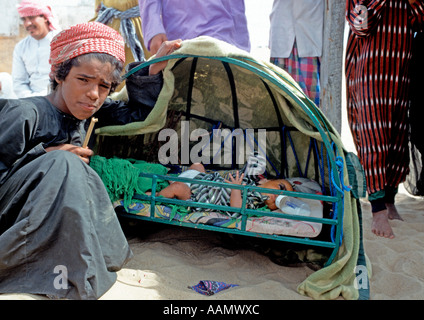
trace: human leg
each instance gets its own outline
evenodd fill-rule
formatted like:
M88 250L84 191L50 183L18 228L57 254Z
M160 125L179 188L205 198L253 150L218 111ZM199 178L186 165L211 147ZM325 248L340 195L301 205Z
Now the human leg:
M349 125L358 156L364 169L366 179L368 196L371 205L373 218L371 228L372 232L378 236L389 238L394 238L394 233L389 223L389 211L385 204L386 167L386 162L388 157L389 143L387 131L388 129L388 105L378 104L370 100L367 92L368 88L364 85L361 78L351 78L347 77L347 112Z
M372 221L371 230L375 235L391 239L395 237L394 233L390 225L389 220L389 211L385 204L385 199L384 192L377 192L377 193L369 195L371 205L372 217L373 217Z
M194 170L196 170L200 172L206 172L205 168L204 168L203 164L199 163L193 163L189 168L189 169Z
M409 166L408 127L407 104L406 102L408 99L404 97L399 99L400 103L395 105L391 111L392 115L390 129L390 141L386 167L387 183L385 190L385 200L386 206L389 212L389 219L403 220L396 208L395 203L395 197L398 191L398 186L407 179L405 178L409 172ZM402 92L405 90L400 90L398 91ZM401 94L401 96L405 96L405 94Z
M389 223L388 211L389 210L385 209L377 212L372 212L373 216L371 229L374 234L378 236L387 238L392 239L395 237L394 233Z
M388 211L388 218L391 220L399 220L403 221L403 219L400 215L395 205L395 197L397 193L397 188L390 187L386 187L385 190L385 204Z
M161 190L157 195L162 196L166 198L176 198L180 200L186 200L190 199L191 195L191 190L189 186L186 183L178 181L175 181L165 188Z

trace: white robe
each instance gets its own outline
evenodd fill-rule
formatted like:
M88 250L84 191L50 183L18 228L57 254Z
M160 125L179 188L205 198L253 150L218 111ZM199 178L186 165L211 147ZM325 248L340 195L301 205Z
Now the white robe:
M14 91L18 98L33 96L43 96L48 93L49 83L50 63L49 65L50 45L52 38L59 32L55 31L50 31L47 36L40 40L36 40L32 36L28 36L20 41L14 48L12 69L13 85Z
M321 57L322 53L323 39L323 26L325 5L323 0L274 0L272 11L270 18L270 43L271 57L280 58L288 58L292 50L295 40L297 45L299 57Z
M0 98L3 99L14 99L17 97L16 96L13 90L13 84L11 75L5 72L0 72L0 82L1 86L0 93Z

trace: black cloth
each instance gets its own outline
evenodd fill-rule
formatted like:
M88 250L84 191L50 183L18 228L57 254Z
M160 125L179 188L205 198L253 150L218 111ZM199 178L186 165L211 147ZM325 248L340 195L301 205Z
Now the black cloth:
M116 281L116 273L132 255L102 181L95 172L75 155L66 151L52 151L37 158L21 168L0 187L0 224L1 228L0 243L0 293L27 293L48 295L53 298L84 299L97 299L107 291Z
M410 171L404 184L406 190L411 194L417 196L424 196L424 172L423 168L424 146L424 105L422 97L422 94L424 87L423 75L424 71L424 31L417 32L417 33L413 41L411 70L410 101L409 119L410 119L409 145L410 151Z
M129 100L129 106L134 107L138 105L150 106L153 107L159 94L163 84L163 79L160 75L151 77L147 77L148 68L142 68L136 71L132 70L133 69L140 66L141 62L133 62L128 65L128 70L133 72L126 80L126 86L128 94ZM140 88L149 88L149 90L140 90ZM142 110L148 109L147 107Z
M104 185L97 173L73 153L66 151L45 152L46 147L68 143L81 146L86 134L89 120L82 121L60 111L44 97L31 97L18 100L0 100L0 293L22 293L43 294L57 298L82 299L97 299L111 287L116 279L116 271L120 269L132 255ZM141 109L148 106L127 107L124 103L107 100L100 110L95 114L101 125L118 124L144 120L144 113Z

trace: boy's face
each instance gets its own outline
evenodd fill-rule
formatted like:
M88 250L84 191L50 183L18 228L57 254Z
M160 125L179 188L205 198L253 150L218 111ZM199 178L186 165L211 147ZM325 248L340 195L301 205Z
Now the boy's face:
M56 97L60 97L56 101L56 105L61 111L72 115L76 118L81 120L90 118L96 112L100 109L110 92L112 81L113 66L109 63L105 63L101 62L96 59L82 60L79 65L72 67L69 73L64 80L56 80L58 84Z
M43 39L49 32L49 23L47 19L42 15L40 16L29 16L21 18L23 22L24 26L26 30L34 39L39 40Z

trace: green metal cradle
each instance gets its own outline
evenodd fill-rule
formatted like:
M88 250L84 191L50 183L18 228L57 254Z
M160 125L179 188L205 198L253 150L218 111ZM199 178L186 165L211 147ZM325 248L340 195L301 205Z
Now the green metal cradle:
M242 208L225 207L204 203L196 203L196 207L214 210L236 212L242 215L241 229L231 229L212 225L196 224L155 217L155 208L157 203L193 207L193 202L136 194L135 199L150 202L150 216L144 216L122 213L126 217L206 230L243 235L318 247L328 248L331 252L326 267L332 263L343 241L343 222L346 197L350 197L344 151L339 135L322 113L286 72L267 62L260 62L242 51L238 51L221 43L217 53L214 43L206 39L200 43L199 53L184 52L184 46L173 54L168 56L149 60L130 70L124 77L130 77L142 68L161 61L168 61L168 65L164 72L164 87L154 108L146 121L128 126L100 128L97 133L101 135L116 135L137 136L140 152L125 155L148 161L158 161L154 156L161 145L151 146L157 142L159 130L172 127L182 140L181 121L187 121L192 129L203 128L211 133L213 128L227 128L232 132L239 127L245 135L247 129L266 129L267 174L276 178L303 177L312 179L320 183L323 191L321 195L268 189L268 193L292 195L296 197L322 201L327 209L323 218L293 216L285 214L246 209L244 205L249 190L259 190L259 187L223 184L216 182L199 180L198 183L242 190L243 202ZM329 227L322 229L329 234L319 239L281 235L257 233L246 230L246 220L251 216L267 216L320 223ZM153 178L152 195L156 193L158 180L190 182L190 179L167 175L146 174L142 176ZM211 160L210 169L229 170L239 168L238 164L216 165ZM186 155L180 155L180 159Z

